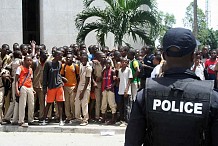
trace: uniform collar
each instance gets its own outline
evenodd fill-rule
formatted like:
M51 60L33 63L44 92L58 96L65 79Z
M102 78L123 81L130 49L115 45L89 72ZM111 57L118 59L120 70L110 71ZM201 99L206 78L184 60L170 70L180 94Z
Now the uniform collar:
M193 78L199 80L201 79L197 76L196 75L194 72L189 69L185 68L172 68L170 69L166 71L165 70L164 77L174 78L178 79Z

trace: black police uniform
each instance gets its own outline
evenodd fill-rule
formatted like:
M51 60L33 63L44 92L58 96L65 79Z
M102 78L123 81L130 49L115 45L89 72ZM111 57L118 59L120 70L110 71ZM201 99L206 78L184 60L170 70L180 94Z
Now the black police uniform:
M173 68L167 71L166 71L163 78L149 79L147 82L147 87L138 92L137 98L133 106L131 116L126 130L125 141L125 146L139 146L143 145L154 146L198 146L202 145L211 146L218 146L218 93L213 90L213 82L209 81L202 81L190 70L179 68Z

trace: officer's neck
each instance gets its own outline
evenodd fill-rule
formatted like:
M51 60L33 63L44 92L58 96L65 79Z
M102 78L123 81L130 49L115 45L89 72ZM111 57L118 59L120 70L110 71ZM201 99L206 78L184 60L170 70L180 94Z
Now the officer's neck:
M166 70L171 70L169 69L177 68L190 69L191 68L190 64L167 64L166 66Z

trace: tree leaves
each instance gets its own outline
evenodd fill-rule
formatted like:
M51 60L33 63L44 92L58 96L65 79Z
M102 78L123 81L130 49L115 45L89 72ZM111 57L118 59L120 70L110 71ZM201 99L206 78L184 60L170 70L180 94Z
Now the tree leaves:
M158 25L156 17L156 10L153 11L152 0L103 0L108 6L103 10L90 5L96 0L84 0L84 4L86 9L77 15L75 22L77 27L79 31L77 38L77 42L81 43L85 41L86 36L92 31L96 31L97 33L96 37L98 42L103 46L105 45L105 40L109 32L114 34L114 41L115 45L122 45L123 41L123 37L127 34L133 37L134 42L139 38L145 43L151 44L153 40L151 38L154 36L158 29ZM86 23L87 18L88 19L92 17L96 17L94 21L90 23ZM141 6L147 5L146 9Z

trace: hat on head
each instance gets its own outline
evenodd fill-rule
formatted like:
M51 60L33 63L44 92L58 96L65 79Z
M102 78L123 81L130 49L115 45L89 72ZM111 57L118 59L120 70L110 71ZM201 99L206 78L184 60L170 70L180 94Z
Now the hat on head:
M195 50L196 46L196 40L194 36L190 30L183 28L171 28L173 29L169 29L165 34L163 38L163 51L166 52L167 56L174 57L181 57L187 55ZM173 50L170 48L175 48L178 50Z

